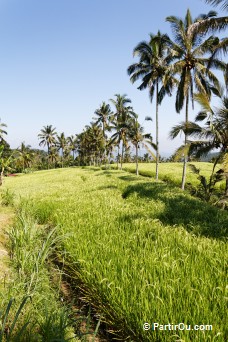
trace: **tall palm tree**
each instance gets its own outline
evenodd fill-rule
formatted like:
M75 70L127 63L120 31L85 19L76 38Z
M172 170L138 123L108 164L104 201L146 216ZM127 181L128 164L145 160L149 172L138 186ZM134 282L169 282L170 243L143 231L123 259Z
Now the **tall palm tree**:
M128 135L129 135L130 140L134 146L136 151L136 155L135 159L136 163L136 173L137 177L139 173L138 166L138 151L140 147L141 144L146 149L155 160L156 158L156 157L153 153L150 148L152 146L156 151L156 144L153 144L152 138L150 134L144 134L144 130L142 126L139 124L138 120L138 116L136 115L132 120L132 121Z
M218 80L214 74L208 68L209 59L207 55L212 53L214 47L218 42L218 38L211 36L204 40L204 35L196 32L189 35L189 28L202 17L205 18L215 15L209 11L208 15L202 15L194 20L193 20L190 12L188 9L184 20L174 16L170 16L166 18L166 21L170 22L174 37L173 41L170 40L170 48L174 57L176 60L171 66L172 73L179 76L180 79L177 87L176 100L176 111L179 113L182 109L185 102L185 124L187 129L189 118L189 104L192 103L192 107L194 107L194 89L210 97L211 91L215 91L219 86ZM187 154L185 152L184 158L181 189L185 190L186 170L188 158ZM225 70L226 64L214 58L213 65L222 70ZM185 133L185 145L187 145L188 137L186 128Z
M132 107L128 105L132 102L131 101L127 96L126 94L121 95L119 94L115 94L116 98L117 99L110 99L110 100L115 107L115 112L113 116L111 129L115 129L115 133L112 136L112 142L116 143L118 148L117 157L117 167L118 169L118 165L119 153L120 143L122 143L121 162L121 171L122 169L123 162L124 156L124 152L127 147L127 134L129 127L129 123L130 119L134 116L134 113Z
M65 135L63 131L61 134L57 136L57 138L56 145L59 151L61 150L61 159L62 169L63 167L64 160L67 144L67 137L66 139Z
M48 126L43 126L42 130L41 128L41 133L38 134L38 138L41 140L39 144L41 146L47 146L48 154L48 170L49 168L49 163L50 147L54 145L56 141L56 134L57 136L56 128L53 128L52 125L46 125Z
M102 102L101 106L95 111L95 115L97 115L97 118L93 118L95 119L95 123L96 125L100 125L101 123L102 128L104 143L105 143L104 150L104 154L105 166L106 164L106 151L107 141L106 130L110 130L109 127L111 125L109 125L112 113L110 106L111 105L104 103L106 102Z
M77 149L77 137L76 135L72 135L68 137L67 140L70 151L73 152L73 160L75 160L75 153Z
M147 88L149 88L149 94L151 103L155 92L156 100L156 146L157 144L156 153L156 180L158 180L158 176L159 152L159 131L158 108L159 104L161 104L163 98L166 93L171 94L172 84L174 80L170 77L168 77L167 68L172 58L170 54L167 53L167 41L169 40L168 35L162 34L158 31L157 35L150 35L150 42L142 41L136 46L133 51L133 55L139 57L139 62L133 64L128 67L127 71L129 75L131 75L130 79L133 83L138 80L142 78L142 82L138 88L140 90Z

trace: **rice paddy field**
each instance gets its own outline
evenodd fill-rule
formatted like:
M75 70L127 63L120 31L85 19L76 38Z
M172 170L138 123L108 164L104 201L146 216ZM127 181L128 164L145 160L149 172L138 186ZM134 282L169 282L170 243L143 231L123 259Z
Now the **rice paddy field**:
M177 162L173 163L159 163L159 179L166 181L175 185L179 186L181 185L181 181L183 165L181 162ZM156 169L156 163L139 163L139 172L142 176L151 177L155 177L156 172L155 167ZM205 162L189 162L189 164L193 164L199 169L201 174L205 176L208 180L210 178L213 167L213 163ZM200 183L198 179L196 174L195 174L188 168L186 180L187 186L190 182L194 186ZM124 170L128 172L135 173L135 163L126 163L122 165ZM225 188L224 182L217 183L217 187ZM215 171L219 170L220 166L219 164L215 167ZM116 164L112 164L112 168L115 169L117 168Z
M92 305L96 313L107 325L109 331L121 340L146 342L153 341L225 341L228 335L227 326L227 243L228 213L211 206L183 192L172 184L156 182L151 178L137 177L125 171L109 170L102 170L94 168L69 168L54 170L42 171L5 179L4 189L14 193L18 204L23 200L30 215L36 218L38 224L48 223L59 228L64 237L58 244L58 253L65 261L66 269L73 282L78 283L85 300ZM174 165L165 171L166 164L161 164L160 173L172 178ZM140 164L140 169L150 170L151 164ZM168 326L164 330L164 325L177 325L184 323L172 331ZM174 177L178 178L181 171L177 168ZM195 331L195 325L202 327ZM159 327L153 325L158 322Z

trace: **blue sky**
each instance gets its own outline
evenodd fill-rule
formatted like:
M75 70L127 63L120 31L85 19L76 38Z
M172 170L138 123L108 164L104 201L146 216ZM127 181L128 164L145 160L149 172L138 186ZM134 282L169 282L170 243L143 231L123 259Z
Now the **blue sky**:
M137 84L131 85L126 70L129 65L137 61L132 56L133 49L140 41L148 39L148 34L160 31L171 35L169 23L164 22L168 15L184 16L188 7L191 11L194 18L201 13L206 13L212 8L201 0L162 0L158 1L146 0L11 0L0 0L0 115L1 121L8 125L8 140L13 148L18 147L22 141L35 147L39 144L37 135L43 126L51 124L55 127L59 133L63 132L67 135L80 133L85 125L90 123L95 111L103 101L107 101L117 93L126 94L132 99L132 104L135 110L139 115L139 121L145 125L147 131L155 132L155 121L144 123L144 118L149 115L155 118L155 104L150 103L147 91L137 91ZM167 138L170 128L184 118L184 113L175 114L174 97L165 99L160 109L160 148L162 154L172 153L184 138L171 141ZM197 110L191 116L195 116Z

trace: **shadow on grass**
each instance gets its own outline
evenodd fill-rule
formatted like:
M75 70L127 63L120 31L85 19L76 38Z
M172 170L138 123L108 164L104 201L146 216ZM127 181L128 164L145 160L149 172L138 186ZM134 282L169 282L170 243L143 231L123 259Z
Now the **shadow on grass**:
M117 186L113 185L109 185L105 186L101 186L96 190L102 190L113 189L117 189Z
M129 181L127 182L131 181L135 181L139 179L137 178L139 177L130 175L127 175L123 176L119 176L118 178L124 181Z
M189 232L191 232L197 235L202 235L208 237L219 238L223 238L227 237L228 223L228 212L220 210L206 203L194 198L184 193L179 189L173 187L166 184L158 183L139 183L137 184L127 186L122 194L122 198L127 198L135 193L142 198L146 198L160 201L164 203L165 207L162 213L154 214L153 217L158 219L163 223L167 225L181 225Z

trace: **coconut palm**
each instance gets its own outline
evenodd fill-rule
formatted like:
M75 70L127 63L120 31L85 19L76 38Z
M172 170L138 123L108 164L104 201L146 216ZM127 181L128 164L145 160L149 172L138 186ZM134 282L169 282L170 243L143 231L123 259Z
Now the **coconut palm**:
M121 95L119 94L115 94L116 98L117 99L110 99L110 100L113 104L115 107L115 112L112 119L110 128L114 130L115 130L115 132L112 136L111 142L116 144L118 149L117 154L117 167L118 169L119 153L120 143L122 143L121 162L121 171L124 157L124 151L126 150L128 141L127 140L127 134L129 127L130 121L134 114L132 107L128 105L132 102L131 101L127 96L126 94Z
M22 165L22 168L23 172L24 172L26 168L30 167L34 156L34 154L31 150L31 146L30 145L26 145L24 144L26 143L22 142L20 147L17 151L18 155L17 161Z
M135 159L136 163L136 175L138 176L139 173L138 168L138 151L140 147L140 145L146 149L155 160L156 158L156 157L151 150L150 147L152 147L156 150L157 145L153 144L152 138L150 134L144 134L144 130L142 126L139 124L137 115L135 115L135 116L132 120L130 128L128 133L130 141L134 146L136 151L136 155Z
M138 88L140 90L147 88L149 88L149 94L151 103L155 92L156 100L156 146L157 144L156 153L156 178L158 181L159 147L159 132L158 111L158 107L161 103L164 96L167 92L171 96L171 90L174 79L169 76L168 78L167 68L172 58L170 54L167 53L167 42L169 39L167 35L162 34L158 31L157 35L150 35L150 39L149 43L144 41L140 42L133 50L133 55L139 57L139 62L131 65L128 68L128 74L131 75L130 79L133 83L138 80L142 78L142 82Z
M75 160L75 153L77 149L77 137L76 135L72 135L68 137L67 140L68 146L71 152L73 152L73 160Z
M66 151L67 145L67 137L66 139L65 135L63 131L61 134L57 136L57 138L56 145L59 151L61 151L61 163L63 169L63 167L64 159Z
M56 163L58 162L60 158L59 159L58 147L54 145L50 147L50 151L49 158L50 162L55 166L53 167L56 167Z
M203 93L195 94L195 99L200 105L202 109L198 114L195 119L196 122L189 122L187 129L188 138L189 137L197 138L197 140L189 141L187 142L187 146L182 146L178 149L177 154L182 154L183 149L187 149L189 155L193 155L197 158L204 156L211 152L215 149L219 150L218 156L215 161L213 170L214 172L215 167L219 160L223 163L223 170L226 180L225 195L228 196L228 97L224 96L221 96L221 106L213 109L207 96ZM170 134L171 138L174 138L182 131L186 133L186 126L184 122L172 128ZM197 122L206 120L205 124L202 128Z
M104 142L102 129L93 122L89 125L85 126L85 128L82 133L78 134L77 137L77 141L78 149L80 164L85 165L100 165L102 159L104 148Z
M112 113L111 109L109 104L107 104L104 102L102 102L101 106L95 111L95 115L97 115L97 118L92 118L95 120L95 124L98 125L100 125L101 123L102 128L104 143L105 143L104 150L104 154L105 166L106 164L106 149L107 141L106 130L110 130L109 127L109 125Z
M56 128L53 128L52 125L46 125L48 126L43 126L42 130L41 128L41 133L38 134L38 138L41 140L39 144L41 146L47 146L48 154L48 170L49 168L49 159L50 149L56 142L56 137L57 135Z
M170 22L174 37L173 41L170 40L170 48L174 57L176 60L171 66L172 73L180 77L179 83L177 87L176 100L176 111L179 113L182 109L185 102L185 123L186 127L185 134L185 145L187 145L188 136L187 135L187 128L189 120L189 104L192 103L192 107L194 107L194 96L193 98L194 89L210 97L212 91L214 91L220 86L217 78L208 67L209 59L207 56L213 52L214 46L218 44L218 38L211 36L204 40L204 36L200 33L189 34L189 27L202 18L212 17L214 13L209 12L208 15L202 15L194 20L193 20L190 12L188 9L184 20L174 16L167 17L166 21ZM182 180L182 188L184 191L186 176L186 169L188 157L185 152L184 157ZM226 64L215 58L212 65L219 69L225 70Z

